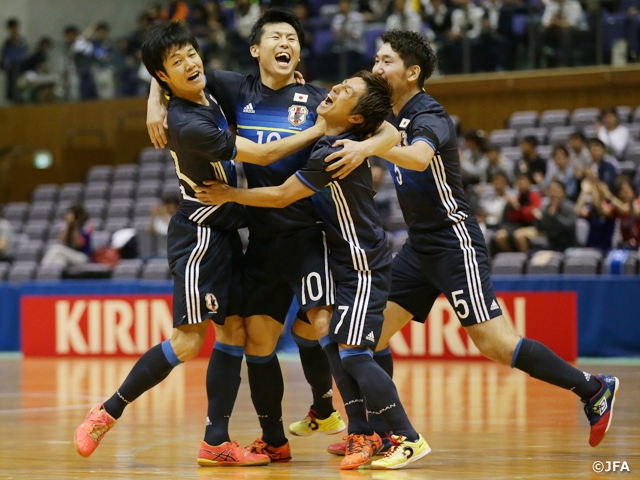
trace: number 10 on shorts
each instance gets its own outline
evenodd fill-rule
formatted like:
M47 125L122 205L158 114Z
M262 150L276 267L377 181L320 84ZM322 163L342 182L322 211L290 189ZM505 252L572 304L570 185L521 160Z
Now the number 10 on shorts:
M301 297L302 305L306 305L307 301L307 294L311 301L316 301L320 299L323 295L322 280L320 275L316 272L311 272L308 276L302 278L302 282Z

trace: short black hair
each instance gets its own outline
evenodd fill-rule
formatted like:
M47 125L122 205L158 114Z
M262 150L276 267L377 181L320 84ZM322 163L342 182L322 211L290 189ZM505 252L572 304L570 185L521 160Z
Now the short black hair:
M79 28L74 25L69 25L64 28L63 32L66 34L72 33L79 34Z
M359 99L356 105L350 113L353 115L362 115L364 119L363 122L352 127L351 131L362 138L375 132L380 126L389 116L392 111L392 98L393 90L388 81L381 76L363 70L354 74L352 78L361 78L365 81L366 91Z
M553 146L552 155L554 157L557 151L562 151L567 157L569 156L569 152L565 145L561 144L556 144Z
M7 28L13 28L18 27L20 23L18 19L16 18L11 18L7 20L6 25Z
M141 50L142 60L148 71L165 91L170 92L169 86L158 77L157 72L161 71L165 73L164 62L172 48L180 48L186 45L192 45L199 54L199 44L195 37L191 32L188 27L177 21L154 23L147 31Z
M593 138L589 138L588 143L588 145L595 144L599 145L601 148L606 149L606 145L604 143L600 138L594 137Z
M585 136L582 132L578 131L571 133L569 137L570 139L574 138L578 138L582 141L585 142Z
M549 186L552 184L556 184L560 186L564 194L566 194L566 186L562 181L557 179L554 179L550 181Z
M179 205L180 201L180 199L178 195L172 194L168 194L170 195L165 195L162 199L162 203L165 204L170 204Z
M279 23L285 23L291 25L296 32L300 45L304 44L305 39L302 27L297 17L290 12L277 8L272 8L265 11L265 13L256 21L251 30L249 37L249 45L255 45L260 43L264 30L265 25Z
M394 29L384 33L381 38L383 43L389 43L392 50L398 54L404 63L406 68L416 65L420 67L421 71L418 80L418 85L421 87L426 80L430 78L434 71L437 64L437 57L430 43L423 37L417 33L412 31L402 31Z
M520 142L528 143L534 147L538 147L539 142L537 137L533 135L527 135L522 138Z

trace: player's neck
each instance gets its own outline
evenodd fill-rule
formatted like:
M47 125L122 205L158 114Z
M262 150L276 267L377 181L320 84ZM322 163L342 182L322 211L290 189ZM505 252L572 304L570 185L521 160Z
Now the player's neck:
M175 91L173 92L176 97L182 98L192 102L200 105L209 106L209 102L206 97L204 90L198 92L182 91Z
M398 91L394 94L393 103L393 113L397 116L402 109L415 95L421 91L417 86L412 87L414 88L410 88L405 91Z
M290 76L283 77L282 75L273 75L271 74L261 67L260 70L260 74L261 82L267 87L273 90L278 90L283 88L291 84L295 83L295 79L293 71Z
M344 124L327 124L325 128L325 136L337 136L345 132L351 128L352 124L349 122Z

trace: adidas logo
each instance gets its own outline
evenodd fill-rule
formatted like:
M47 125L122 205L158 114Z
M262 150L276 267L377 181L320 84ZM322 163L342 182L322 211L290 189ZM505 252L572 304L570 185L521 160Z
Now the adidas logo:
M588 372L583 372L584 378L585 376L586 381L589 381L591 377L591 374L587 373Z
M207 415L206 420L206 426L208 426L212 425L212 424L209 417Z
M331 398L333 397L333 393L332 389L330 389L321 397L324 398Z
M375 338L373 333L372 331L364 338L368 341L371 342L375 342Z
M243 113L251 113L251 114L255 113L255 110L253 108L252 103L248 103L243 109Z
M491 304L490 309L492 311L499 309L499 305L497 303L495 299L494 299Z

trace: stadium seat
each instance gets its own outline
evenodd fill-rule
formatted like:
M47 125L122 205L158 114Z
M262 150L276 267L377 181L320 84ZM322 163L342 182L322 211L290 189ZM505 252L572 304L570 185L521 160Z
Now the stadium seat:
M28 261L39 262L42 258L44 242L41 240L32 240L28 241L24 241L17 244L14 254L15 261Z
M139 182L147 180L160 180L164 175L165 164L161 163L149 163L141 166L139 170L138 177Z
M141 218L150 217L154 206L160 203L160 201L158 198L147 197L136 200L134 207L134 218Z
M47 235L49 228L49 220L39 220L37 221L29 222L24 226L23 233L31 240L44 241Z
M513 129L504 129L502 130L493 130L490 134L489 143L494 144L500 147L506 147L515 146L516 143L517 131Z
M99 182L110 182L111 180L113 170L111 166L102 165L100 166L95 166L90 168L87 174L86 179L87 184Z
M3 210L3 218L9 221L20 221L21 223L25 221L29 210L30 205L26 202L13 202L6 204Z
M107 201L103 199L91 199L89 200L85 200L84 204L84 208L87 212L89 218L92 222L96 220L103 220L104 218L107 206Z
M138 172L139 168L137 164L121 164L116 167L114 171L113 178L113 182L124 180L135 181L137 180Z
M548 130L544 127L528 127L520 130L518 136L518 141L521 141L524 137L528 136L532 136L536 137L540 145L546 144L547 140Z
M156 245L155 238L151 232L151 226L152 220L150 216L146 217L139 217L134 220L132 225L136 232L138 255L143 258L147 258L153 256L156 252Z
M563 144L567 144L570 136L578 130L573 126L555 126L550 129L548 140L549 145Z
M31 198L32 202L56 202L58 198L59 190L59 186L54 184L42 184L37 187L34 190Z
M395 232L391 237L391 241L392 253L395 254L399 252L402 248L406 242L408 238L408 231L404 229Z
M143 261L139 259L127 259L125 260L120 260L114 268L112 272L112 279L117 279L121 280L126 279L135 279L139 278L143 265Z
M84 198L85 202L89 200L106 199L110 191L111 184L106 182L101 181L99 182L92 182L87 184L85 191Z
M597 130L594 124L587 124L589 125L585 125L582 129L583 135L584 135L586 139L594 138L597 137Z
M148 147L141 151L138 157L138 162L142 165L157 163L161 163L164 164L172 159L171 155L168 149L157 149L154 147Z
M629 106L617 106L616 109L619 119L619 123L622 124L627 124L631 121L632 115L632 108Z
M333 44L333 35L332 30L329 29L325 30L318 30L313 38L312 49L315 55L319 56L324 55L330 53L330 50Z
M166 280L170 279L170 271L169 266L165 258L163 262L149 262L144 266L142 271L141 278L145 280Z
M120 181L114 181L111 187L109 196L112 201L122 199L129 199L133 198L136 190L137 184L136 182L128 180L124 180Z
M23 227L24 223L20 220L9 220L9 222L11 226L12 232L14 235L22 232Z
M603 273L612 274L635 275L638 271L638 255L636 251L626 250L612 250L607 255L603 264Z
M509 147L503 147L501 148L501 152L504 156L513 161L521 160L522 156L522 151L519 146L511 146Z
M629 145L626 152L624 157L625 161L629 161L634 162L636 166L640 167L640 143L636 143Z
M527 269L527 273L531 275L542 274L556 274L560 273L564 257L563 253L547 250L542 250L535 253L528 262Z
M178 183L175 167L174 163L169 163L165 165L164 169L163 178L165 182L169 181Z
M502 252L495 255L491 265L491 271L493 275L516 275L524 273L524 267L528 256L524 253L514 252Z
M536 150L538 154L542 159L546 159L549 160L552 156L553 146L551 145L540 145L536 147Z
M181 197L181 193L180 186L176 178L168 181L166 179L162 187L161 193L161 197L164 198L170 196L176 196Z
M634 161L628 160L624 160L626 161L619 162L616 168L617 173L627 175L632 179L634 178L636 170L637 170L638 166Z
M11 267L11 264L7 262L0 262L0 281L4 281L6 278L8 274Z
M111 274L111 269L106 265L94 263L87 263L89 264L78 265L67 267L65 277L73 279L99 279L110 278Z
M593 125L598 119L600 115L600 110L597 108L578 108L573 111L571 118L571 124L579 130L583 128L588 125Z
M111 217L104 222L103 229L104 230L112 233L118 230L130 227L131 223L130 218L126 217Z
M107 209L107 221L111 218L118 217L123 217L130 218L134 203L130 198L114 198L110 203Z
M552 110L547 110L543 111L540 117L539 126L545 128L550 129L554 127L562 127L567 125L569 118L569 114L568 110L563 110L556 109Z
M15 261L11 266L7 279L10 282L20 282L32 280L35 274L37 266L37 262L33 261Z
M37 270L35 278L37 280L60 280L62 277L65 268L61 265L40 265Z
M136 195L136 204L140 199L147 198L157 198L160 192L162 184L159 180L141 180L137 187L135 191Z
M59 203L63 201L68 201L71 203L78 203L82 198L84 191L84 184L80 183L66 183L61 186L59 193L58 200Z
M528 128L537 127L538 123L538 112L534 111L520 111L512 114L508 122L508 129L514 129L519 130L523 128Z
M632 123L627 125L626 125L629 131L630 135L631 141L636 141L636 142L640 140L640 123Z
M372 61L374 59L378 49L377 42L378 40L386 30L384 23L373 23L367 25L364 33L363 38L366 48L365 54L365 58Z
M47 202L41 202L32 204L31 208L30 208L27 222L31 222L39 220L50 220L52 214L54 210L54 203L49 201Z
M636 123L640 123L640 104L635 110L633 114L633 122Z
M98 230L93 232L91 239L93 249L95 250L105 248L110 246L111 238L111 232L102 230Z
M594 275L599 273L600 267L600 262L596 257L584 256L565 257L564 270L564 274L587 275Z
M46 237L45 242L48 242L54 240L58 241L58 237L65 227L65 222L62 220L58 220L51 223L48 228Z

